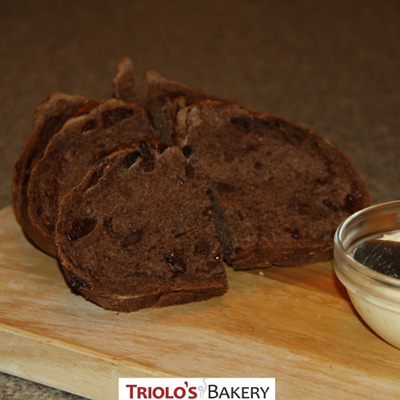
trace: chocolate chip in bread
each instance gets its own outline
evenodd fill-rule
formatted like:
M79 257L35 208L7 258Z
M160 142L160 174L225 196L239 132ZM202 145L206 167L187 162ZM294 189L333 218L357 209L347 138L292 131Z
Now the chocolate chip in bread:
M222 294L227 290L227 281L216 230L211 215L206 181L202 174L201 166L194 157L188 161L178 147L168 148L162 152L149 148L144 140L138 146L119 150L102 159L90 169L83 181L61 200L56 231L56 240L61 263L66 279L71 287L93 302L107 309L118 311L131 311L147 307L157 307L203 300Z

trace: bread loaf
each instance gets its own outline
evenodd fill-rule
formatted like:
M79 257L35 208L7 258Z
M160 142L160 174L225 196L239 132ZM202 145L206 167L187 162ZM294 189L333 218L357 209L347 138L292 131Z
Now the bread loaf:
M327 260L332 257L333 235L338 225L349 215L372 204L371 194L365 181L352 161L310 128L269 113L254 111L231 99L220 98L167 79L153 71L145 71L138 94L136 90L133 63L125 56L118 62L112 99L104 100L98 104L83 97L55 93L35 109L33 134L26 144L14 169L13 200L16 215L28 237L41 249L58 258L69 286L87 299L107 309L118 311L130 311L202 300L225 293L228 285L222 258L236 270L297 265Z

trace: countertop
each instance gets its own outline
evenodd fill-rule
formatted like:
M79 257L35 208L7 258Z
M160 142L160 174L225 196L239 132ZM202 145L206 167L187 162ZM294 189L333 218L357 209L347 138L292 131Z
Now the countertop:
M380 1L364 0L323 2L315 0L246 1L226 0L211 2L192 0L163 2L159 0L136 1L72 0L65 2L29 1L2 1L0 19L0 78L2 99L0 103L0 208L11 204L10 186L13 166L32 126L32 113L34 106L50 93L57 91L83 95L98 100L108 97L111 93L116 60L127 54L134 62L138 79L145 69L154 69L168 78L217 95L233 97L255 109L272 112L312 127L347 154L356 164L369 183L376 203L400 199L399 171L400 167L400 52L398 44L400 37L400 2L393 0ZM75 399L79 397L4 374L0 374L0 399Z

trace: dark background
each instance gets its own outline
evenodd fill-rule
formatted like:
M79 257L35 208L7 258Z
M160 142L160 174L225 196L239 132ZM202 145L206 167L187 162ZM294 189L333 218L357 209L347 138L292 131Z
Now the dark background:
M0 206L4 207L11 203L10 185L13 166L25 140L31 133L33 107L50 93L56 91L83 95L98 100L110 96L116 61L126 54L133 59L139 79L144 69L154 69L169 78L220 96L232 97L259 110L276 113L300 123L310 125L353 159L369 183L375 203L400 199L399 171L400 165L400 0L343 0L331 1L309 0L246 1L152 0L127 0L11 1L0 0L0 186ZM33 399L71 399L75 397L15 378L0 374L0 399L23 399L28 395Z

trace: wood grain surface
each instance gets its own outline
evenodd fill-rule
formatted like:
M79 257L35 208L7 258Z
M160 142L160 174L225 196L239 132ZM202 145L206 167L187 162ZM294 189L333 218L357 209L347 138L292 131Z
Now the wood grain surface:
M128 314L106 311L78 296L71 293L64 280L56 261L37 250L26 240L14 218L11 206L0 211L0 370L18 376L97 400L117 398L118 377L159 377L163 376L204 377L276 377L276 399L329 399L395 399L400 391L400 351L381 340L363 324L352 307L344 289L334 275L331 262L284 269L276 268L246 272L233 272L228 267L229 290L226 295L203 302L158 309L148 309Z

